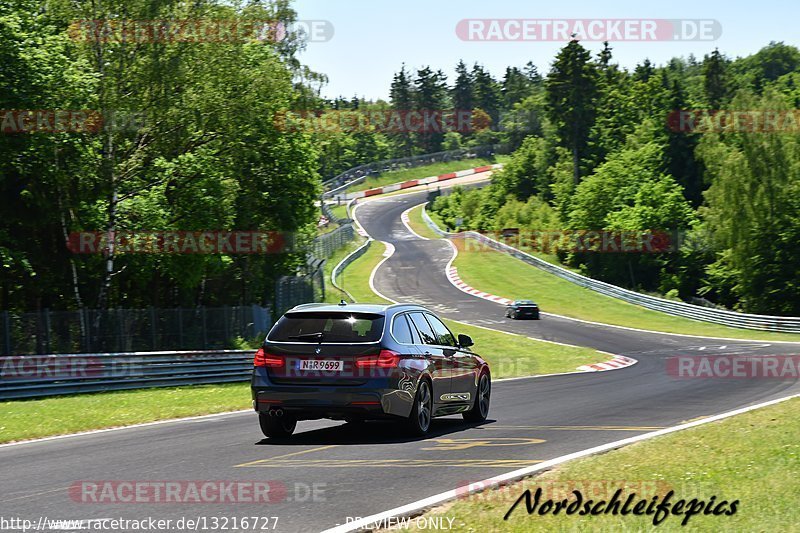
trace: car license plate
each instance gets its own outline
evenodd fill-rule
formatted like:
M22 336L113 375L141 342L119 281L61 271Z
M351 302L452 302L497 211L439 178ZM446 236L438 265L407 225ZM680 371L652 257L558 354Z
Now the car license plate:
M340 360L300 360L298 368L305 371L326 371L339 372L344 370L344 361Z

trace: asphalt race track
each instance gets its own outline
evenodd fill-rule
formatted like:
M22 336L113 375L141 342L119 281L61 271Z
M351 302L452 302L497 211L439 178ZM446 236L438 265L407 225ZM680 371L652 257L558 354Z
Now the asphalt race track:
M206 519L254 516L278 516L276 531L317 531L346 522L347 518L374 514L478 480L583 449L797 392L800 388L795 380L765 379L677 379L666 374L665 360L673 355L705 353L758 355L798 353L798 345L684 337L602 327L550 316L540 321L513 321L503 318L503 306L462 293L448 282L443 271L453 252L447 242L414 238L400 221L401 212L425 200L425 192L370 201L357 209L358 220L373 238L392 243L397 251L377 271L374 282L379 291L393 300L419 302L448 318L543 339L591 347L636 358L639 363L621 370L495 382L489 421L481 426L469 426L456 417L434 421L431 437L421 440L406 439L388 424L369 423L360 428L336 422L300 422L295 438L288 444L272 444L262 439L254 413L239 413L0 447L0 476L2 480L1 516L32 520L106 518ZM71 485L87 480L148 481L211 480L273 481L278 503L87 503L68 491ZM477 353L488 353L491 347L475 346Z

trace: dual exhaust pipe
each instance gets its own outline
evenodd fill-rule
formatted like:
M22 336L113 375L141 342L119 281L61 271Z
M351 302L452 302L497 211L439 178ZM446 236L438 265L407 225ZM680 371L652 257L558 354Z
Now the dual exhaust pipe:
M271 409L266 413L270 416L281 417L284 415L284 410L281 408L273 408L275 409Z

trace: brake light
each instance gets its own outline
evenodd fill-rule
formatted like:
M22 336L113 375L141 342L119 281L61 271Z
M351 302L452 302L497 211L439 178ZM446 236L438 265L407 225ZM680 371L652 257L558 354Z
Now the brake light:
M394 368L398 366L400 358L399 354L390 350L381 350L380 354L360 357L355 361L355 366L358 368Z
M282 367L284 364L284 359L282 356L270 354L266 353L263 348L259 348L255 354L254 359L254 367Z

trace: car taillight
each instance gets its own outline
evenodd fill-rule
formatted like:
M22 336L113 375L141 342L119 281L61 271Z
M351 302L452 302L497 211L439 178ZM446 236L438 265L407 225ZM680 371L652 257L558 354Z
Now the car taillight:
M284 364L284 359L282 356L270 354L266 353L263 348L259 348L255 354L254 359L254 367L282 367Z
M356 368L393 368L398 366L400 358L399 354L390 350L381 350L380 354L360 357L356 359L355 364Z

